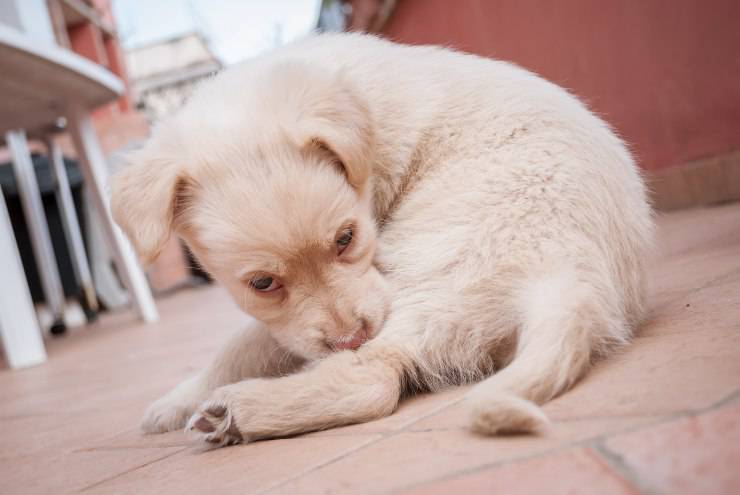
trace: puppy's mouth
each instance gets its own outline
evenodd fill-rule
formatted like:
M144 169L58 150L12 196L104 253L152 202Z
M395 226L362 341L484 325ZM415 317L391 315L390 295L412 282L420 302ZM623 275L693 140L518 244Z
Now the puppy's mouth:
M331 349L335 351L348 350L356 350L362 345L370 339L370 333L367 322L363 319L358 327L352 332L334 339L328 340L328 344Z

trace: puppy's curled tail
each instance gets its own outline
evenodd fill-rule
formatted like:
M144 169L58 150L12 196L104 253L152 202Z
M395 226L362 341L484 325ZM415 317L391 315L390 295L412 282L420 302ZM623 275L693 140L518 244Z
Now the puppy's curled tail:
M568 388L588 369L594 347L605 337L613 341L626 340L628 334L620 318L612 318L605 298L599 296L593 285L579 279L577 271L569 270L537 279L526 286L518 301L522 320L515 357L510 364L472 389L467 399L472 413L470 428L477 433L486 435L539 432L550 423L538 404L542 404Z

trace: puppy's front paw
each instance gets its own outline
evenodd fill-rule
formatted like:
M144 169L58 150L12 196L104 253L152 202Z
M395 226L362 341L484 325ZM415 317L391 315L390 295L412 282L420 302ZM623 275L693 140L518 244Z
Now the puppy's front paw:
M288 377L269 380L261 379L251 379L217 388L208 399L189 420L186 431L196 439L208 446L221 446L283 436L311 430L323 426L304 410L308 400L304 393L305 387L302 383L295 384Z
M182 429L189 418L203 399L203 394L194 379L182 383L170 392L150 405L145 413L140 426L143 431L148 434L161 433Z
M257 378L217 388L190 419L185 431L196 440L210 446L218 447L251 441L258 437L255 427L259 427L264 415L270 416L270 408L263 398L267 396L266 390L260 386L265 383Z
M194 436L196 440L218 447L240 443L245 440L235 425L235 420L228 406L222 402L218 401L207 401L190 419L186 428L187 432Z

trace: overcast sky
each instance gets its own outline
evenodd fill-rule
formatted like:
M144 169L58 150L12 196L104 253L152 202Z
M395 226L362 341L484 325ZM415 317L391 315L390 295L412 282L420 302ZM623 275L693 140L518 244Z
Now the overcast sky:
M198 29L210 40L212 49L225 64L232 64L275 46L278 40L284 43L306 34L316 26L320 0L113 0L113 6L123 47L132 47L165 39Z

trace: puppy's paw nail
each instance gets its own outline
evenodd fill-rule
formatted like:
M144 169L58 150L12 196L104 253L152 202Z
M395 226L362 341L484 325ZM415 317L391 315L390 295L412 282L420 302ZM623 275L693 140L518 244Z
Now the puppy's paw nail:
M201 416L193 423L193 428L205 433L210 433L215 431L216 429L205 417Z
M220 406L213 406L207 409L205 412L209 415L213 417L218 419L222 419L226 414L227 410L225 407L218 405Z

